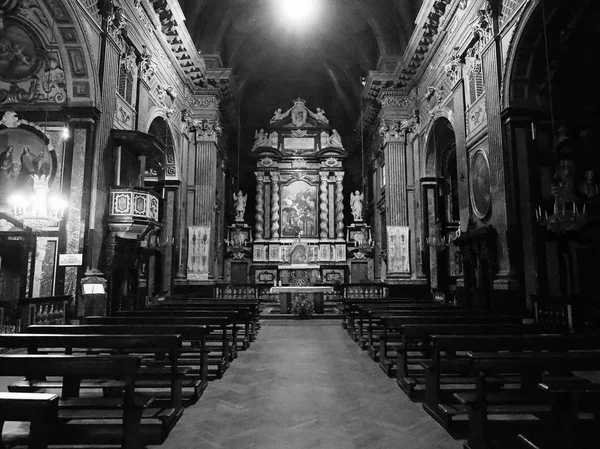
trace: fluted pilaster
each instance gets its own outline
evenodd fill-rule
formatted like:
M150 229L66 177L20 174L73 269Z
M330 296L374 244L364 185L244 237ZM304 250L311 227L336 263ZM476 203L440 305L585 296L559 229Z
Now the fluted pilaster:
M320 173L320 198L319 205L320 213L319 217L320 238L328 238L328 183L329 173Z
M264 238L264 175L260 172L256 172L255 174L257 181L256 187L255 226L255 239L260 240Z
M214 214L214 208L216 204L216 177L217 155L217 148L216 143L208 141L197 141L196 168L197 175L195 189L196 197L195 224L208 226L212 225Z
M386 162L385 167L387 177L386 188L387 208L388 224L394 226L408 226L407 202L406 181L406 163L404 137L396 140L392 140L387 143L384 149Z
M335 213L336 239L344 239L344 225L343 221L344 217L343 188L342 182L344 177L344 172L336 172L335 175L336 188L335 193Z
M279 192L280 188L279 183L279 173L271 173L271 188L272 192L271 199L272 204L271 209L271 238L275 239L279 238L280 220L279 210L280 206L280 199Z

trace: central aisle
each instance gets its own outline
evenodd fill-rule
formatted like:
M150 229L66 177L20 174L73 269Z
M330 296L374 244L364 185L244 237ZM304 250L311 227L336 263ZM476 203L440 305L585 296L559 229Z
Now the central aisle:
M398 387L393 379L389 379L365 353L350 339L338 322L314 321L292 321L288 327L264 321L257 339L247 351L241 352L222 379L211 382L198 403L186 409L181 419L163 445L154 448L168 449L211 448L304 449L309 448L338 449L396 449L460 449L462 443L451 438L421 407L421 403L412 403Z

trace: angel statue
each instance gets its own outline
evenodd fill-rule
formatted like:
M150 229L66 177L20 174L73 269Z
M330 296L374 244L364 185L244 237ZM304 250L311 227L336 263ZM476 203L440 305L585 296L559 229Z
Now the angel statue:
M356 222L362 221L362 211L363 205L362 203L364 198L363 194L356 190L355 192L350 194L350 204L353 217Z
M243 218L245 211L247 199L247 195L248 194L244 195L241 189L237 194L235 192L233 195L235 205L236 215L236 219L235 217L236 222L243 222L245 218Z

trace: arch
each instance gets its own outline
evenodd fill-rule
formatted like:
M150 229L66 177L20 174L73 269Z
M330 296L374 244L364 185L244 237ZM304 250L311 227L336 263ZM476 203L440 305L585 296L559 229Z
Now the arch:
M439 175L439 157L441 156L434 142L434 129L442 123L446 122L454 136L454 114L452 110L445 108L439 108L433 114L425 132L425 142L424 140L425 156L422 174L423 176L436 177Z
M149 119L145 128L147 133L156 137L162 141L165 145L166 161L166 166L164 170L165 180L179 180L179 166L176 149L177 142L175 138L176 135L171 128L170 121L165 118L163 111L156 106L151 112Z
M511 106L511 92L513 77L517 66L520 62L517 57L525 34L531 19L539 6L540 0L533 0L526 5L520 17L510 41L508 50L502 79L501 94L501 108L505 109Z

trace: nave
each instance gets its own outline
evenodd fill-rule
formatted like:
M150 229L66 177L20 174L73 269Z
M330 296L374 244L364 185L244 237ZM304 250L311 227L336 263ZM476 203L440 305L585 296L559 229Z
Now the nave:
M176 427L163 444L152 449L181 449L195 447L210 449L222 448L299 449L319 448L370 449L382 448L423 449L456 449L462 447L462 442L454 439L425 412L419 403L413 403L398 387L394 379L388 378L348 336L336 320L312 320L293 322L266 321L262 324L260 336L249 351L243 351L222 379L212 382L198 403L187 408Z

